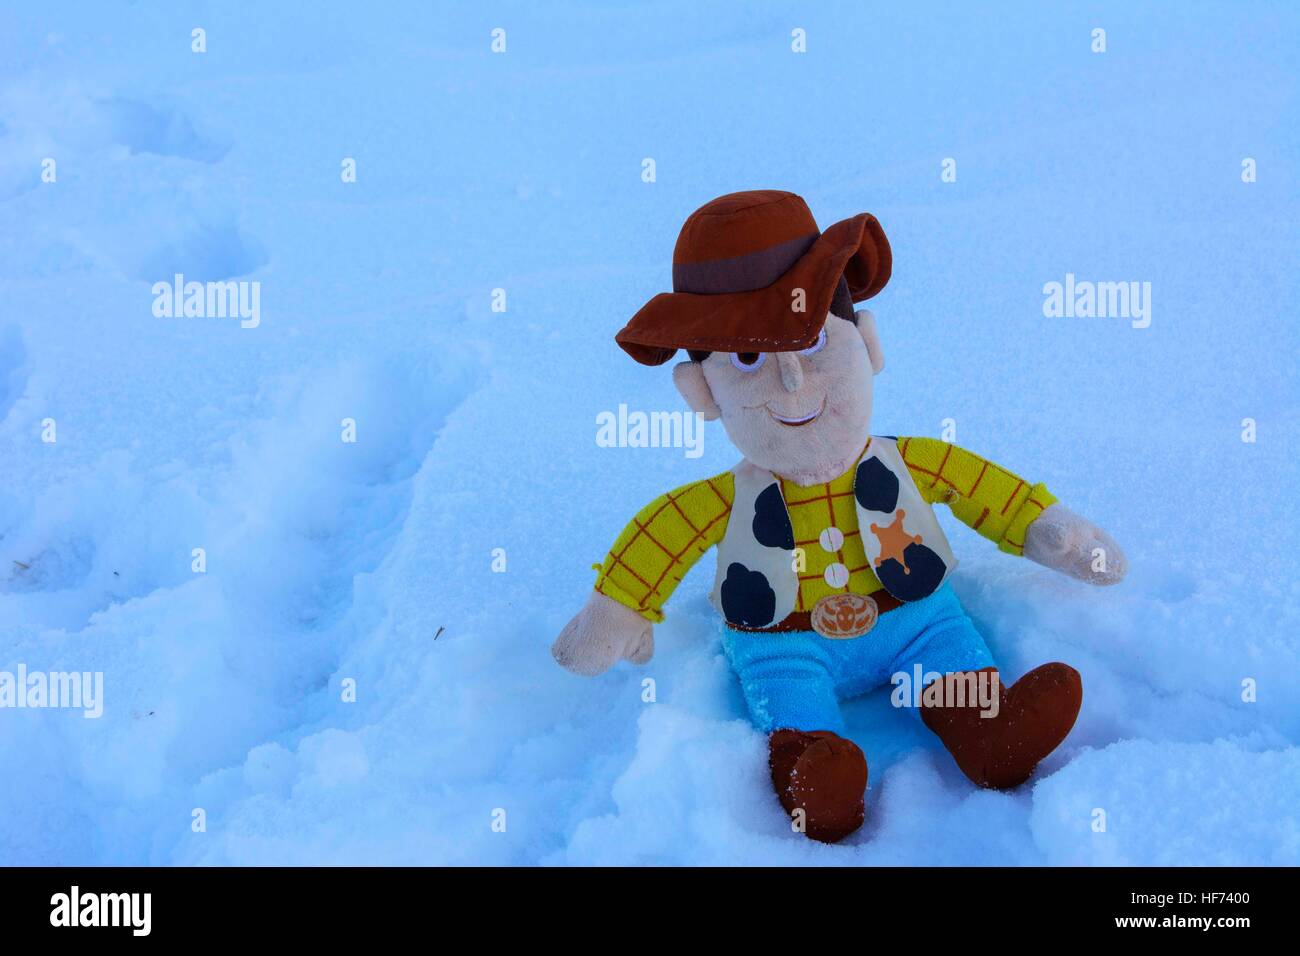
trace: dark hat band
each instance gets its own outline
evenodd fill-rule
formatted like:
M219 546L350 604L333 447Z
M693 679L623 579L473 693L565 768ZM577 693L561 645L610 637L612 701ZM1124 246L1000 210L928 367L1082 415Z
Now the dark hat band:
M673 288L676 293L725 294L747 292L766 287L777 281L810 249L819 237L819 233L812 234L783 242L758 251L731 258L700 262L673 263Z

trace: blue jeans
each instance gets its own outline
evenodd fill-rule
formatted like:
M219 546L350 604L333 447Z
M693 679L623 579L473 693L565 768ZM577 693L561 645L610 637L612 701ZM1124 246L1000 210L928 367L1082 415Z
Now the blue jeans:
M813 632L756 633L725 629L723 647L738 677L755 727L765 732L787 728L806 731L826 730L841 734L845 731L838 701L860 695L888 683L892 674L905 670L910 676L918 663L924 672L951 673L995 666L990 651L947 583L930 596L881 615L871 631L857 639L829 640Z

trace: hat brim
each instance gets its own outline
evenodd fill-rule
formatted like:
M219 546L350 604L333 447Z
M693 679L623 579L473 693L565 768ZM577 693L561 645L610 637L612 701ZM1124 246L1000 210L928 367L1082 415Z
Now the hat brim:
M892 267L891 249L875 216L866 212L828 227L800 259L771 285L751 291L719 294L660 293L643 306L614 338L637 363L654 366L668 361L678 349L736 352L768 352L793 351L809 347L816 341L830 308L835 289L842 275L847 280L854 303L875 296L888 282ZM795 296L796 290L803 290L802 302Z

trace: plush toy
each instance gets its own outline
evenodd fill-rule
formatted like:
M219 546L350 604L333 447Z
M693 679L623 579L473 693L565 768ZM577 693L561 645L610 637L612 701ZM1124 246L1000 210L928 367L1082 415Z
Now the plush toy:
M932 508L938 503L999 548L1096 585L1121 580L1127 561L1108 534L1059 503L1047 489L955 445L933 438L871 436L872 383L885 362L874 315L852 305L876 295L891 277L891 249L877 220L865 212L820 232L804 200L786 191L749 191L719 197L689 216L674 247L673 293L656 295L615 338L637 363L659 366L683 348L691 359L673 368L674 383L692 410L721 423L744 458L733 470L673 490L644 507L618 537L600 569L592 595L552 645L557 662L578 674L597 675L621 659L645 664L653 653L653 624L663 619L662 607L690 567L711 547L718 551L711 601L726 622L722 645L739 679L754 726L769 735L769 768L778 799L807 836L826 842L840 841L863 823L868 764L860 748L845 737L839 701L889 683L893 674L923 675L921 686L891 699L914 709L975 785L997 788L1017 787L1063 741L1075 722L1083 696L1078 672L1063 663L1045 663L1005 688L988 649L947 582L957 563Z

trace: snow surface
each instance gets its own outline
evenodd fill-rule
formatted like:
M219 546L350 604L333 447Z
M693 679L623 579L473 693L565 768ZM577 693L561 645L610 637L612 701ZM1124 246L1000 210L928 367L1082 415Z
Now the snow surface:
M834 3L285 4L20 3L0 12L0 670L103 670L107 709L98 721L61 709L0 711L0 862L17 864L582 863L1276 863L1300 863L1300 560L1297 556L1297 15L1294 5L1091 4L1076 8ZM612 335L649 296L670 286L670 250L684 215L718 193L764 186L801 192L824 225L867 209L881 218L895 249L894 280L874 302L889 359L876 387L876 433L933 435L952 417L959 442L1039 480L1116 535L1133 563L1123 585L1098 591L1004 555L949 521L961 565L954 584L1009 676L1057 658L1081 669L1086 699L1076 731L1027 786L1007 794L972 789L928 732L879 693L847 705L851 731L871 763L868 825L840 847L792 835L765 779L765 740L750 727L707 600L708 558L671 602L652 664L584 681L554 666L547 645L585 598L605 549L638 506L668 488L729 468L737 455L713 423L698 461L681 450L597 448L596 414L618 408L677 410L668 370L635 366ZM173 274L261 281L262 323L154 317L150 285ZM1042 316L1042 285L1066 276L1153 283L1153 324ZM507 30L507 53L489 52L492 28ZM1108 52L1090 52L1092 28L1107 29ZM342 158L357 159L358 182L340 182ZM207 53L189 51L194 26L207 29ZM57 183L40 182L42 158L57 159ZM944 157L958 160L957 183L939 181ZM807 30L808 53L790 52L793 28ZM357 443L340 441L341 419L357 420ZM1242 158L1257 160L1258 182L1241 182ZM191 572L192 548L206 548L207 573ZM509 294L505 315L489 308L496 287ZM640 180L644 157L657 160L657 182ZM1240 440L1245 417L1257 420L1258 441Z

